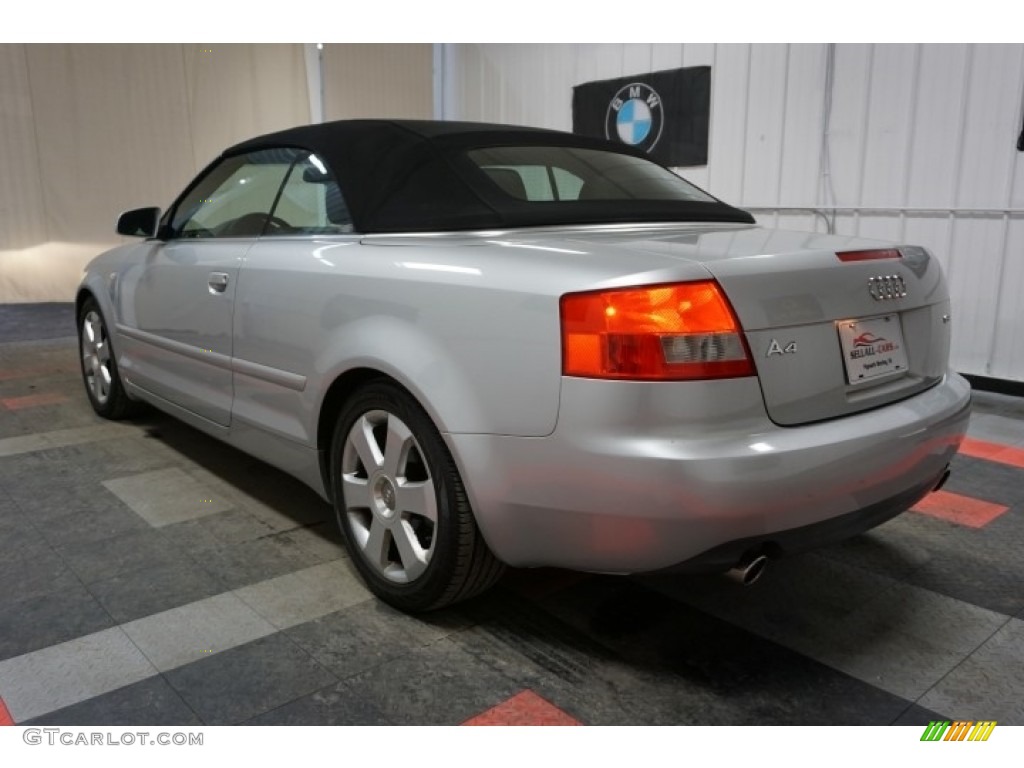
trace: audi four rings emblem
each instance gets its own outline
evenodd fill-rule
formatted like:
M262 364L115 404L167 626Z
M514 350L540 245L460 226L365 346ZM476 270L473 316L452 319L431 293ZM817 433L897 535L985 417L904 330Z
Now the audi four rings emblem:
M877 301L896 299L907 296L907 288L903 277L899 275L886 275L868 278L868 290L871 296Z

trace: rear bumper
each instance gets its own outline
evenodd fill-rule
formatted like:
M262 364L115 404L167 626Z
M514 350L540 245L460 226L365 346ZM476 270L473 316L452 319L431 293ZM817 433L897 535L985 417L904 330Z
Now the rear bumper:
M463 473L483 536L497 556L514 567L553 566L589 571L628 573L678 568L693 570L727 568L752 547L777 553L818 546L872 527L910 507L938 481L965 434L969 418L970 387L963 378L951 372L936 386L911 398L860 414L801 427L778 427L764 413L756 378L666 385L565 379L557 429L546 438L453 434L446 436Z

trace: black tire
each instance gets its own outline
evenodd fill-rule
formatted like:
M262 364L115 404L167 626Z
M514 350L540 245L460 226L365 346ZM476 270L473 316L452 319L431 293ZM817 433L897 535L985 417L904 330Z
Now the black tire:
M135 414L139 409L139 403L129 398L121 381L113 351L110 345L108 328L96 300L90 296L82 302L77 319L80 367L86 392L92 406L96 413L106 419L119 420Z
M501 577L505 566L496 559L481 536L454 461L431 419L409 394L391 381L380 380L361 387L344 405L336 423L331 450L331 474L337 520L352 559L371 591L384 601L401 610L415 612L434 610L472 597L491 587Z

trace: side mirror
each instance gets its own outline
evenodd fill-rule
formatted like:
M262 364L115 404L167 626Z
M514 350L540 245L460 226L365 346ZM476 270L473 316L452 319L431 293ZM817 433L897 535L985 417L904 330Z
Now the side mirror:
M161 212L160 208L154 207L148 207L131 210L121 213L117 220L116 230L118 234L128 236L149 238L155 236Z

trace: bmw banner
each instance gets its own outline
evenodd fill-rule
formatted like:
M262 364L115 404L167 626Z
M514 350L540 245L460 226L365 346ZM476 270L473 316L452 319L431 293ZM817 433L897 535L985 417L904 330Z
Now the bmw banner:
M700 66L655 72L649 74L585 83L573 88L573 131L578 134L617 141L643 149L657 162L670 167L707 165L710 100L710 66Z

